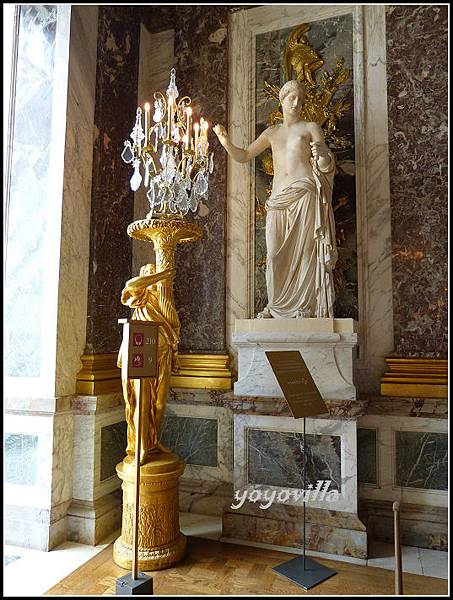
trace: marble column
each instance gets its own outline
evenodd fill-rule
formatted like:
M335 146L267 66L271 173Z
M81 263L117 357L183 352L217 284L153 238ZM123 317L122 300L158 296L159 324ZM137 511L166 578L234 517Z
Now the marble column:
M388 90L389 146L392 240L392 268L395 340L395 354L410 357L447 357L447 318L448 160L448 10L447 6L410 6L386 6L387 85Z
M42 309L41 348L28 353L29 371L23 372L20 360L16 365L17 375L8 377L5 418L7 476L5 489L6 499L7 542L47 551L67 539L67 514L73 493L72 465L74 440L74 423L71 401L85 341L87 298L91 179L97 27L98 7L72 7L58 6L55 13L52 76L47 84L51 92L52 118L48 124L43 114L41 126L51 128L44 134L50 138L50 165L45 192L39 201L51 196L52 206L50 210L35 200L28 205L29 215L38 224L46 213L49 217L44 230L45 265L39 263L42 253L40 240L30 247L27 261L39 275L39 283L21 296ZM16 321L18 331L24 324L28 329L26 343L36 335L29 318L33 311L23 310L20 321ZM16 271L17 281L22 283L28 279ZM27 96L26 100L37 103L41 98ZM45 159L41 156L40 168L45 171ZM34 129L29 135L29 142L33 139Z

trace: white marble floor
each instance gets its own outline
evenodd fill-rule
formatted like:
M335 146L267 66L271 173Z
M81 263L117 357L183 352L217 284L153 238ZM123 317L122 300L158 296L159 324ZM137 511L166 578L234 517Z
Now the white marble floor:
M119 530L95 546L66 542L50 552L45 552L4 545L4 573L3 596L41 596L49 589L102 550L120 535ZM286 552L299 553L294 548L246 542L221 538L221 517L201 515L190 513L180 513L180 526L183 533L191 536L265 548ZM403 546L403 572L448 579L448 556L446 552ZM312 552L306 552L309 556L339 560L376 567L394 570L393 545L377 542L370 545L370 559L364 560Z
M67 541L49 552L18 547L4 544L3 597L16 596L28 597L41 596L48 590L105 548L120 535L120 531L110 534L100 545L92 546ZM14 560L7 561L14 556Z

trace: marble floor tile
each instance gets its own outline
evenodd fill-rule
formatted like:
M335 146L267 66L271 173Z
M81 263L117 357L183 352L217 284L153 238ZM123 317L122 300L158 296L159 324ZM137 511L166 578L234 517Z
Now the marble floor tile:
M409 546L402 546L402 562L403 572L440 578L444 579L448 579L448 556L446 552L420 548ZM368 566L394 570L394 548L393 544L383 542L371 541L369 549L370 556L367 562Z
M119 531L110 535L97 546L91 546L67 541L49 552L7 545L4 546L4 555L18 558L5 566L3 590L4 596L37 596L42 595L61 580L101 551L119 535Z
M181 531L184 535L215 540L219 540L222 534L222 517L203 515L181 512L180 515L180 527Z
M448 579L448 552L443 551L439 551L428 549L418 548L421 560L423 573L426 576Z

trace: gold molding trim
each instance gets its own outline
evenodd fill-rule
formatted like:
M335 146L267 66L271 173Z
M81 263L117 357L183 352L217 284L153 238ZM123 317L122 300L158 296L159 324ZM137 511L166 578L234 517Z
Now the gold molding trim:
M122 392L121 381L121 370L116 364L118 353L107 353L105 354L93 354L81 356L82 368L77 374L76 379L76 394L83 395L91 395L95 396L109 393Z
M179 371L172 374L170 387L208 389L217 389L228 390L232 388L232 374L229 368L229 356L212 354L178 354ZM103 394L121 392L121 370L116 364L118 353L110 353L106 354L81 355L82 369L77 373L76 382L76 394L97 396Z
M381 379L381 396L387 396L436 398L447 398L448 392L448 359L406 358L402 357L396 358L388 356L385 360L387 364L387 372Z

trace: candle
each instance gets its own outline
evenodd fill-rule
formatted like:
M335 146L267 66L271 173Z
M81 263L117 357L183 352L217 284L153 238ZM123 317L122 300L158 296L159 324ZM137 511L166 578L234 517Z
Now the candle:
M187 120L186 130L185 143L185 148L189 150L190 130L190 119L192 112L192 110L190 106L186 108Z
M171 138L172 118L172 110L173 98L171 95L168 100L168 140L172 139Z
M195 158L197 158L198 154L198 140L199 124L197 123L194 124L195 138L194 144L195 146Z
M144 146L146 147L148 144L149 124L149 117L150 105L149 103L145 103L145 131Z

